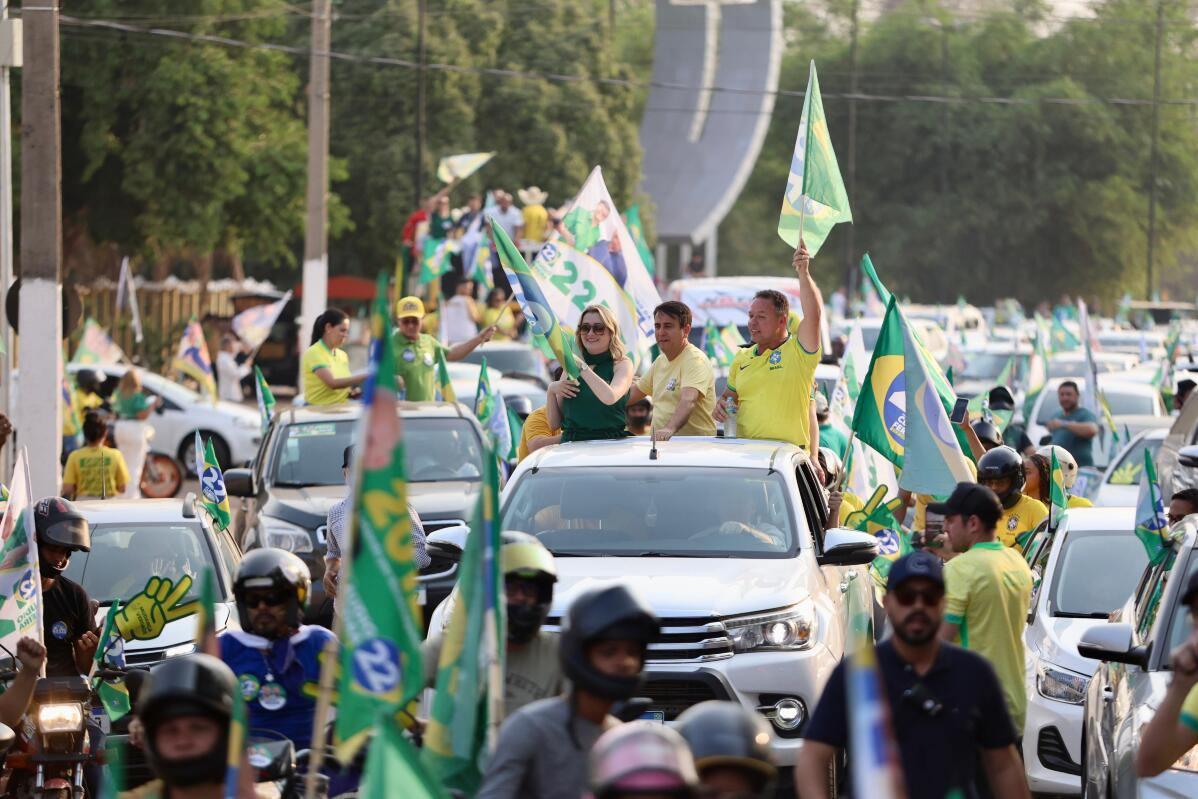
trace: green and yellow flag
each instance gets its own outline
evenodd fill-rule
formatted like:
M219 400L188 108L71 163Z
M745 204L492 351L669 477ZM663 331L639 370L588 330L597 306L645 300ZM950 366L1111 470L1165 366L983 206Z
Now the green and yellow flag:
M196 463L196 472L200 482L201 496L201 503L208 511L221 529L228 529L231 519L231 510L221 468L216 458L211 438L203 445L200 434L197 429L194 440Z
M1144 469L1141 475L1140 487L1136 509L1136 526L1135 533L1146 549L1150 564L1155 565L1164 560L1172 550L1172 541L1163 502L1161 490L1153 462L1151 449L1146 447L1144 451Z
M652 250L649 246L644 233L644 229L640 214L639 204L633 204L626 210L626 225L631 236L634 244L650 277L655 277L655 263Z
M418 282L423 285L431 282L435 279L448 272L451 267L450 256L454 249L452 240L426 238L423 243Z
M442 401L449 402L457 402L456 394L454 390L449 375L443 348L437 348L437 365L438 387L441 395Z
M220 656L217 638L215 613L216 595L215 577L212 569L209 567L204 569L201 579L199 604L196 616L196 632L195 641L196 651L218 657Z
M100 637L100 643L95 652L94 661L98 670L110 666L120 669L125 669L124 641L115 625L115 619L120 609L120 600L114 600L110 606ZM93 688L97 693L110 720L114 722L131 711L130 695L124 680L105 680L96 675L93 679Z
M836 223L852 221L851 210L833 147L821 99L815 62L810 61L809 78L787 185L778 225L778 235L791 247L797 248L801 237L813 257L817 253Z
M374 736L367 758L362 779L360 795L366 797L402 797L406 799L448 799L449 794L426 769L418 752L405 736L402 727L392 718L384 716L379 719L374 728Z
M423 668L420 649L423 631L417 586L417 570L408 510L401 420L397 411L396 360L389 328L387 301L387 276L380 273L371 320L370 363L362 397L363 412L357 436L355 480L345 553L348 567L339 594L341 661L340 699L335 734L339 759L343 762L359 747L377 715L399 715L423 687Z

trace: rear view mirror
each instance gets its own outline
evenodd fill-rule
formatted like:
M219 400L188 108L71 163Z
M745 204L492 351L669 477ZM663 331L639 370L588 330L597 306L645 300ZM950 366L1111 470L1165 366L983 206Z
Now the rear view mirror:
M470 528L465 525L455 525L441 528L427 535L426 540L427 545L455 549L460 553L464 551Z
M224 477L226 492L229 496L242 497L250 497L254 495L252 470L244 468L236 468L224 471Z
M1100 624L1089 628L1082 636L1076 648L1081 656L1101 661L1134 665L1145 668L1148 656L1148 647L1143 645L1135 646L1131 624L1121 622Z
M826 532L824 542L824 551L817 561L822 565L848 566L853 565L868 565L878 556L878 538L870 533L844 528L834 528Z
M1198 445L1190 445L1179 449L1179 464L1188 468L1198 468Z

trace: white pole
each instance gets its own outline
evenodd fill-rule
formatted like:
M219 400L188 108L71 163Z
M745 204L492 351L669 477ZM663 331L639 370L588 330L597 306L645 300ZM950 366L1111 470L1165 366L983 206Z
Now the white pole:
M0 62L0 303L4 302L13 280L13 228L12 177L10 69L21 65L19 20L9 20L7 0L0 0L0 34L3 38L3 58ZM10 324L6 318L0 325L0 344L4 348L0 358L0 412L12 418L11 378L14 341ZM11 444L0 450L0 472L6 480L13 468L15 446Z

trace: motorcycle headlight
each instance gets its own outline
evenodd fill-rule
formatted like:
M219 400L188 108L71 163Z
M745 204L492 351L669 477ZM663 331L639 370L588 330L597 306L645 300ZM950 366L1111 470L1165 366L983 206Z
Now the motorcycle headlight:
M309 552L313 551L311 536L307 529L275 517L263 516L260 521L261 529L261 546L283 549L294 553Z
M813 603L807 601L773 613L724 620L735 652L762 651L800 650L809 648L815 639L816 619Z
M38 727L41 733L56 733L77 732L83 730L84 720L82 705L77 702L74 703L53 703L41 705L38 709L37 717Z
M1051 700L1074 704L1083 704L1090 678L1084 675L1040 663L1037 668L1037 689L1041 696Z

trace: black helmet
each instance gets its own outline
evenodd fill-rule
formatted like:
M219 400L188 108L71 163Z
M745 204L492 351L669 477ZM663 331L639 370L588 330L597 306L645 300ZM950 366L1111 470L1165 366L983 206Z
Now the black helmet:
M987 450L1003 445L1003 439L1001 434L997 427L990 421L983 419L979 419L971 424L972 429Z
M78 387L86 391L97 393L100 389L101 383L101 379L99 375L95 370L89 369L80 369L74 373L75 382Z
M232 670L218 658L207 654L195 653L165 660L151 671L147 684L141 689L137 709L138 716L145 728L148 760L155 773L168 785L186 786L222 781L226 769L229 725L238 684ZM156 750L156 736L160 725L170 720L188 716L201 716L215 720L221 727L221 734L216 744L209 752L186 759L164 759Z
M691 707L678 716L675 728L688 743L700 776L709 768L730 768L751 774L754 784L754 793L763 796L773 796L773 786L778 773L770 748L771 735L767 725L761 716L735 702L710 700Z
M62 497L53 496L43 498L35 504L34 511L36 538L38 542L64 548L70 551L90 551L90 528L87 519L80 513L72 502ZM51 578L59 576L62 570L55 567L43 559L39 561L42 577Z
M999 446L985 453L977 462L978 482L983 483L992 480L1010 479L1010 485L1004 492L996 492L1004 509L1010 509L1018 502L1025 479L1022 456L1009 446Z
M647 604L627 586L619 583L583 592L573 600L563 619L559 651L564 673L575 686L604 698L615 700L632 698L643 684L643 673L633 677L611 676L598 672L591 664L587 655L587 646L596 641L617 639L637 641L645 651L649 643L659 633L660 623Z
M505 577L514 577L534 581L538 589L538 602L533 605L507 603L507 639L513 643L522 644L531 641L537 634L547 617L553 597L554 585L557 580L555 561L552 555L538 539L526 533L515 531L505 531L502 535L500 558L501 570Z
M240 625L247 632L252 632L252 627L245 603L245 592L249 589L288 590L292 595L288 604L286 621L289 626L298 627L301 622L301 614L310 593L311 577L309 568L299 557L288 551L275 548L260 548L252 551L245 556L239 565L234 580L233 588L238 610Z
M1015 400L1009 388L1003 385L999 385L992 388L988 394L988 405L993 410L1015 410Z

